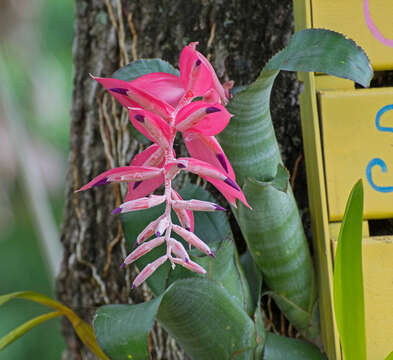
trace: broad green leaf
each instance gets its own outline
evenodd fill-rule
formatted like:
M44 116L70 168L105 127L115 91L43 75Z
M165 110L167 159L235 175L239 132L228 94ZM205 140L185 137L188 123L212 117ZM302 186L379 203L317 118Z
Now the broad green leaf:
M246 179L243 190L253 211L243 206L239 207L239 213L238 220L250 251L258 268L262 270L264 281L272 291L273 297L287 317L304 335L313 338L318 334L319 329L318 318L314 316L316 309L316 287L312 263L297 207L293 199L290 187L284 192L275 188L271 182L261 182L250 179Z
M47 321L51 319L62 315L62 313L58 311L53 312L38 316L33 319L26 322L15 329L0 339L0 351L17 339L36 326Z
M112 76L114 78L126 81L131 81L136 79L141 76L151 73L158 72L163 72L172 74L178 76L180 75L178 70L176 69L170 64L162 59L155 58L153 59L140 59L132 62L116 71Z
M280 336L273 333L268 333L266 337L265 347L264 351L263 360L327 360L326 356L320 352L320 350L315 346L311 344L301 340Z
M17 292L5 295L0 296L0 306L13 299L19 298L28 300L33 301L52 308L56 310L68 318L81 341L95 354L98 358L106 360L108 359L101 349L98 344L92 327L77 316L71 309L57 301L50 298L42 294L30 291L26 291L22 292Z
M295 34L286 48L281 51L270 60L254 83L236 93L228 106L229 112L234 115L226 128L219 136L219 140L235 171L239 184L258 189L254 179L264 182L270 182L273 188L278 177L277 167L282 161L270 114L270 96L274 81L280 70L321 72L350 79L366 86L372 77L372 69L364 52L352 41L337 33L328 30L308 29ZM273 292L289 299L306 311L311 319L315 310L316 295L313 269L307 244L300 219L297 213L295 200L291 191L287 192L285 200L288 219L279 218L280 207L273 203L273 197L269 204L260 196L246 189L246 197L253 208L259 207L264 209L253 214L240 203L238 210L233 210L254 259L262 257L266 260L255 260L265 276L270 273L278 281L269 280L269 274L265 280ZM264 249L274 253L274 261L257 249L260 231L271 238L269 242L266 236L266 245ZM267 230L258 225L270 220L280 222ZM286 276L291 268L297 271L292 284ZM301 286L308 283L298 296L293 292L294 288ZM312 338L317 332L316 327L309 333ZM238 217L240 212L243 212L242 220ZM299 299L291 298L288 293L292 294ZM283 263L288 263L286 268L282 268ZM278 241L273 235L280 235ZM258 201L263 201L263 205L258 205ZM258 227L257 231L248 228ZM280 275L284 277L281 282Z
M177 341L192 359L219 359L225 360L233 358L249 360L256 345L256 336L253 322L243 309L235 303L225 289L220 286L215 282L203 279L185 279L174 283L164 296L161 303L157 317L160 323Z
M154 324L156 314L161 301L161 296L150 301L134 305L106 305L99 308L96 313L93 324L98 341L105 352L112 360L120 360L127 359L138 360L149 359L148 346L148 335Z
M295 33L286 47L278 53L269 61L264 70L269 71L286 70L290 71L311 72L320 72L335 76L352 80L365 87L369 86L371 80L373 76L373 71L368 58L364 51L352 40L339 33L333 31L322 29L307 29Z
M253 321L233 297L217 282L200 278L178 280L156 299L142 304L132 305L110 305L104 306L98 310L94 323L94 328L99 342L103 349L113 360L128 359L138 360L149 359L147 348L148 334L153 325L153 321L156 317L162 326L167 330L194 360L218 359L227 360L236 354L236 359L250 359L257 346L257 341L261 342Z
M363 210L363 186L360 179L354 186L348 200L339 234L336 252L334 270L334 305L336 321L341 341L342 349L345 360L361 360L366 359L366 345L363 283L362 266L362 232Z

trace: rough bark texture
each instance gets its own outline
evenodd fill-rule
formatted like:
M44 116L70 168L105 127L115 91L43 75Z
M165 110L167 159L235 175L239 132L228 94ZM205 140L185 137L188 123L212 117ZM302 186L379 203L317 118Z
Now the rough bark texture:
M143 288L130 292L130 282L134 275L134 270L118 271L121 261L128 251L117 218L110 213L121 201L123 189L113 186L100 187L83 193L73 192L99 173L109 168L127 164L140 147L129 135L127 114L87 75L109 76L118 68L136 58L162 57L176 66L179 54L184 45L192 41L200 41L198 49L210 59L222 79L233 79L237 85L247 84L256 78L264 63L288 42L293 26L292 5L290 0L249 1L239 0L161 0L157 1L77 0L74 49L75 74L71 117L70 150L62 240L64 248L64 258L57 284L57 293L60 300L68 305L86 320L91 321L97 307L107 303L130 303L142 301L150 296L148 289ZM299 88L295 74L285 73L278 78L273 94L272 105L272 114L284 159L288 168L293 171L295 161L302 152L299 115L297 99ZM152 359L185 359L181 350L156 327L151 338ZM64 322L64 333L68 348L64 354L64 359L90 359L95 358L80 344L68 323ZM305 177L302 169L297 178L295 192L302 207L306 207Z

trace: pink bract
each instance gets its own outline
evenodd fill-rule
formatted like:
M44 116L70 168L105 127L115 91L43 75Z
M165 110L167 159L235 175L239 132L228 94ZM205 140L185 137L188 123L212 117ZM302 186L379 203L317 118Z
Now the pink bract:
M193 42L184 48L180 56L180 76L162 72L146 74L130 82L117 79L97 77L92 78L100 83L128 110L130 120L134 127L154 143L134 157L129 166L112 169L101 174L80 189L84 190L111 182L128 182L128 192L124 203L114 210L113 214L145 209L165 203L165 211L158 219L150 223L139 235L135 243L136 249L126 257L122 266L131 263L154 248L166 244L165 254L145 267L134 281L133 287L141 284L161 265L168 259L173 265L179 264L192 271L203 274L205 270L197 264L191 261L182 244L171 237L172 230L188 243L208 255L216 257L210 248L194 234L194 218L193 211L221 211L226 209L214 203L196 200L183 200L172 187L172 180L181 171L187 171L199 175L214 185L232 205L236 207L236 198L249 207L241 188L237 185L234 171L217 140L214 136L221 132L227 125L231 117L225 106L229 99L229 91L234 82L221 84L212 66L206 58L196 50L197 43ZM177 158L173 148L176 132L181 132L190 157ZM172 224L171 210L175 211L181 225ZM163 184L165 187L163 196L151 194ZM155 239L147 241L150 237L156 235Z

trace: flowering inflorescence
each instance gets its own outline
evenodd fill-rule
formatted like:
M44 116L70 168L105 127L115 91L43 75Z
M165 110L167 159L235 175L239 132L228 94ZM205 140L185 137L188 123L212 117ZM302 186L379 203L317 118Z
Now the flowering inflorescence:
M210 248L194 234L194 222L193 211L221 211L225 209L218 205L210 202L197 200L183 200L172 187L172 181L179 172L186 171L199 175L214 185L232 205L236 207L236 198L248 205L243 193L236 183L234 172L220 145L214 136L223 130L229 122L231 116L224 106L228 101L232 81L221 85L211 65L206 58L195 49L197 43L192 43L183 49L180 58L180 77L167 73L149 73L129 82L111 78L92 77L104 86L129 112L129 117L134 127L154 143L133 158L130 165L106 171L81 188L80 191L112 182L128 182L127 200L112 212L114 214L146 209L166 202L165 211L159 218L153 221L138 235L135 245L136 249L127 256L122 265L130 264L157 246L166 243L166 254L157 259L145 267L134 280L133 287L140 285L161 265L168 260L174 265L179 264L192 271L202 274L206 272L201 266L191 260L182 243L171 237L172 232L176 233L188 243L206 254L215 257ZM185 144L191 157L177 158L173 148L175 136L178 131L182 133ZM165 190L163 195L149 195L164 183ZM172 223L171 216L172 208L176 214L181 226ZM145 241L155 235L153 240Z

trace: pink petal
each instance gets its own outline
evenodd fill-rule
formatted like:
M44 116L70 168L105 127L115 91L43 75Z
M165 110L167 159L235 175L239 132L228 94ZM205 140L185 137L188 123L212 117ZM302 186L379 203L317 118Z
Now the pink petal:
M127 256L123 263L126 264L130 264L136 260L152 250L153 249L164 243L165 239L165 237L158 237L143 244L136 249Z
M175 232L191 245L208 255L215 257L213 252L211 250L208 245L207 245L192 232L189 231L177 225L173 225L171 229Z
M142 107L147 109L168 120L175 109L172 106L164 101L135 86L132 81L128 82L121 80L109 78L92 77L97 81L103 85L124 107Z
M188 151L193 158L199 159L204 161L220 169L226 173L231 179L235 181L235 175L231 165L224 153L221 147L215 137L211 136L206 136L201 134L189 132L184 132L183 135L186 146Z
M193 232L194 230L194 216L192 211L188 210L183 210L174 209L175 212L182 226L189 230ZM181 196L173 189L172 188L171 198L174 200L182 200Z
M166 197L162 195L161 196L155 195L150 195L149 197L145 197L129 201L127 201L123 203L111 213L113 214L122 213L134 211L147 209L158 205L162 203L166 200Z
M176 200L172 202L172 206L174 210L182 210L201 211L205 211L209 212L216 211L224 211L226 210L222 207L216 204L211 202L192 199L187 201L181 200Z
M120 167L116 168L106 171L95 178L78 190L79 191L83 191L93 187L102 185L107 184L111 182L126 182L134 180L138 181L142 180L149 179L159 176L161 172L160 169L152 167L134 166L128 166L124 167Z
M129 116L130 120L137 130L144 134L148 138L159 145L163 148L168 148L170 143L171 131L168 123L159 116L153 113L143 109L139 108L131 107L129 110Z
M153 166L161 168L164 164L163 151L157 144L153 144L143 151L135 156L131 161L130 165L135 166L143 165L148 166ZM164 183L164 175L161 175L156 178L148 180L141 182L130 182L128 186L128 191L126 197L126 201L133 200L147 195L151 193Z
M238 199L251 209L251 208L246 199L243 192L241 190L237 190L222 181L209 177L202 176L202 178L206 179L208 181L218 189L227 200L230 204L232 204L236 209L236 201L234 200Z
M235 199L238 199L243 202L246 206L250 207L246 200L244 195L242 191L235 181L230 178L227 174L208 163L203 161L198 160L193 158L178 158L179 165L182 167L184 166L184 169L197 174L213 184L234 207L236 207Z
M178 241L173 238L170 238L169 241L169 245L171 248L171 252L173 252L176 256L180 258L187 263L190 261L188 254L183 245Z
M136 241L134 245L134 249L136 247L149 238L153 235L157 226L157 225L165 215L163 215L148 224L144 230L139 234Z
M148 277L152 275L156 269L164 263L167 259L167 255L164 255L157 259L153 262L148 264L139 274L134 280L133 284L132 285L132 289L137 286L138 286L145 281Z
M185 262L183 259L177 258L173 258L173 262L178 264L192 271L197 273L206 274L206 270L198 264L190 260L189 262Z
M220 97L223 104L226 104L228 100L228 95L219 80L211 64L202 54L195 50L195 46L199 43L195 42L188 45L189 46L185 46L180 56L179 64L180 70L180 78L186 91L191 90L195 96L202 96L211 89L216 90Z
M230 113L226 109L225 107L217 103L213 104L201 101L195 101L183 107L176 116L176 126L179 131L199 132L205 135L215 135L221 132L227 125L231 117Z
M185 92L181 81L179 77L175 75L167 73L157 72L159 73L152 73L144 75L131 82L134 86L140 89L145 92L150 94L156 98L161 100L169 104L175 108L183 96Z

